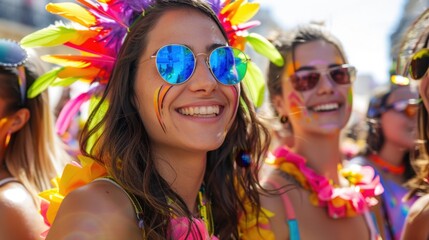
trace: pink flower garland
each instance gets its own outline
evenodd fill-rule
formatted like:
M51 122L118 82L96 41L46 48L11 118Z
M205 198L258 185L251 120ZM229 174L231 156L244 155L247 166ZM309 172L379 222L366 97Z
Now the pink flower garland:
M342 187L334 187L327 178L319 175L313 170L306 166L306 159L299 155L291 152L286 147L280 147L273 152L274 159L268 159L267 163L276 165L281 170L294 177L300 183L302 187L312 192L310 196L310 201L313 205L321 207L327 207L329 216L333 218L352 217L364 213L369 207L373 206L378 202L375 197L381 194L384 190L372 167L354 165L344 169L339 169L339 174L348 181L349 185Z
M178 217L176 218L172 218L170 222L171 236L167 239L184 240L194 240L198 239L211 240L217 240L219 239L215 236L210 237L209 233L203 220L195 218L194 217L191 224L189 219L185 217ZM189 234L188 233L188 229L190 223L191 227Z

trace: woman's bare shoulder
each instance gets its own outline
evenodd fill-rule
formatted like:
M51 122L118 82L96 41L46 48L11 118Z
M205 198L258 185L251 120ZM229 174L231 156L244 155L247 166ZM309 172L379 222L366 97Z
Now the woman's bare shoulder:
M411 207L405 223L402 239L406 240L409 239L429 239L429 229L427 228L427 224L429 221L429 193L416 200L416 201Z
M292 184L291 182L281 176L278 171L273 171L267 174L262 183L265 189L269 190L272 194L264 194L261 198L261 204L264 209L272 213L272 217L269 218L269 226L271 230L277 239L288 239L289 235L289 229L286 223L286 211L282 197L283 194L288 194L287 191Z
M80 239L127 239L138 230L134 209L129 199L123 190L111 182L107 181L94 181L71 192L65 197L60 207L55 220L49 232L47 239L63 239L69 237L77 237ZM79 238L82 232L86 238Z
M30 193L26 190L24 186L17 182L12 182L5 185L0 188L0 236L5 239L35 239L47 228L44 223L42 217L39 213L38 209Z
M417 199L416 201L411 207L408 215L409 219L413 219L417 218L416 220L420 219L424 219L427 221L429 221L429 194L426 194Z

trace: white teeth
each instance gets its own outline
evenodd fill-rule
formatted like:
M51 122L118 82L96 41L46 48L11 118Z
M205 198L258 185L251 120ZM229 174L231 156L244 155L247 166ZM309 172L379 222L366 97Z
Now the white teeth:
M211 106L206 106L190 107L182 108L178 109L178 112L184 115L195 116L215 116L219 114L220 106L218 105L215 105Z
M335 110L339 108L339 104L337 103L328 103L330 104L325 104L314 106L313 109L315 111L330 111Z

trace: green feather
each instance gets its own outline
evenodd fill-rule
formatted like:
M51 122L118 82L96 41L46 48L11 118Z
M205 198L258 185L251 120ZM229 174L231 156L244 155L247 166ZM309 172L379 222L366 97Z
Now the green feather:
M52 25L52 26L45 28L30 34L21 39L21 45L28 48L44 46L45 47L49 47L61 45L67 42L76 34L76 30L62 25Z
M252 101L254 103L255 107L259 107L262 106L264 99L265 87L265 83L263 75L261 71L256 65L255 63L249 61L246 74L244 80L243 78L244 89L249 97Z
M272 43L270 42L264 37L256 33L251 33L246 36L246 39L250 46L257 52L262 55L266 57L277 66L281 67L284 63L283 57L281 55Z
M52 82L51 86L62 86L64 87L69 86L81 78L75 77L70 77L68 78L58 78Z
M54 82L57 77L58 73L64 69L62 68L56 68L42 75L37 79L35 81L29 88L27 92L27 97L29 98L33 98L37 96L44 91L50 86L52 82Z
M107 111L109 107L109 103L106 99L105 101L103 101L98 109L97 113L94 117L89 124L89 128L93 131L97 124L99 124ZM87 148L86 150L90 152L97 143L99 139L102 135L104 131L104 126L101 126L101 128L97 129L90 137L88 140ZM101 97L95 95L91 97L89 107L89 113L92 113L97 105L100 104L101 98Z

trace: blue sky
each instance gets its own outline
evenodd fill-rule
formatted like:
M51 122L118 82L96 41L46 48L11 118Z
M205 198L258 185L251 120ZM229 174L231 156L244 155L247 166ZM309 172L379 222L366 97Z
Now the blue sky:
M345 50L351 64L355 65L358 70L358 74L370 74L379 83L384 83L388 81L388 71L391 63L389 54L390 44L390 35L394 30L400 19L406 0L296 0L292 1L288 0L259 0L262 8L270 8L274 18L278 23L286 28L292 27L300 23L305 23L312 20L319 21L324 21L326 26L342 41Z

